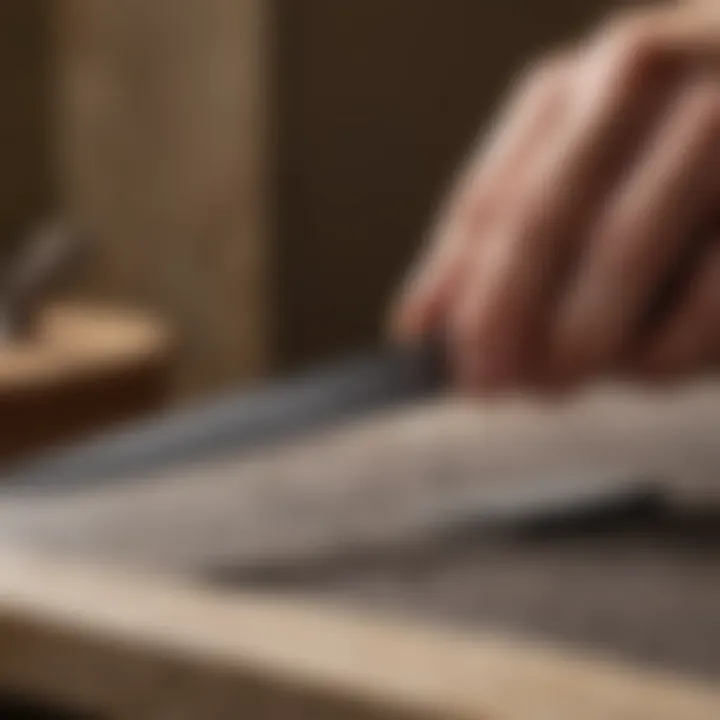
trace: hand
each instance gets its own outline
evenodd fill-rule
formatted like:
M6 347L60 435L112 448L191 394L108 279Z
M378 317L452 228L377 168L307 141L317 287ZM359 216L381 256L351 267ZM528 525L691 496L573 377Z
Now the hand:
M609 373L629 373L646 378L681 376L703 370L720 358L720 242L720 223L713 230L713 221L720 216L720 80L716 72L720 54L720 11L704 4L693 8L638 11L615 17L577 47L537 63L525 77L487 139L464 167L429 245L403 291L393 316L396 330L403 337L422 335L441 329L447 334L452 361L462 386L478 392L523 386L572 386ZM659 317L649 320L669 280L690 250L698 256Z

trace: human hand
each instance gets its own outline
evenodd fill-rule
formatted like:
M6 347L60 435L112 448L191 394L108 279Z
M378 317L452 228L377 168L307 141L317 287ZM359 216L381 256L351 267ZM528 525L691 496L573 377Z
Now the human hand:
M605 374L626 372L642 378L675 377L702 371L720 357L720 244L714 242L713 224L720 211L720 82L716 66L720 56L720 12L708 4L695 7L636 11L614 17L581 44L532 66L492 131L464 168L429 244L404 289L394 313L395 332L406 338L441 330L446 333L452 362L463 388L478 392L508 388L573 386ZM649 325L648 317L689 251L697 256L671 302Z

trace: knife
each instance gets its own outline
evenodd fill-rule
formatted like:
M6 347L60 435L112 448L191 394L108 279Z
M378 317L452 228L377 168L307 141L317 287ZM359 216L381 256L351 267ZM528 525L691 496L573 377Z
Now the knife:
M8 486L59 488L148 474L182 465L239 454L331 426L346 420L355 420L389 407L421 401L442 388L445 383L444 359L439 344L426 342L412 346L388 346L381 350L328 365L309 373L252 390L242 390L187 410L176 410L152 420L114 431L80 445L22 462L0 477L0 485Z
M0 484L43 487L57 487L141 475L186 464L238 454L340 422L345 419L356 419L394 405L417 403L444 387L448 375L444 343L437 336L409 345L386 345L383 349L323 367L308 374L249 391L241 390L198 407L170 413L156 419L113 432L73 448L54 452L20 464L0 476ZM639 329L641 335L652 332L672 310L694 276L709 247L709 232L697 233L697 241L689 245L648 309Z
M146 481L151 474L206 461L236 456L347 421L354 421L387 408L429 399L446 385L445 357L438 342L427 342L413 346L388 346L379 351L332 364L311 373L261 387L253 391L241 391L198 407L171 413L20 464L0 478L0 501L5 497L38 493L45 497L71 489L95 489L103 484ZM599 523L613 525L628 519L655 513L662 502L664 487L631 467L627 472L593 480L589 485L583 477L526 497L517 497L514 488L507 488L507 497L500 503L463 508L472 517L472 526L495 530L501 527L513 532L521 528L536 527L561 530ZM458 517L457 511L447 516Z

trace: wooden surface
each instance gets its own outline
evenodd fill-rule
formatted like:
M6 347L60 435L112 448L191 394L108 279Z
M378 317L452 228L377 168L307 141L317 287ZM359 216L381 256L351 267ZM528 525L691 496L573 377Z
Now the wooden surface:
M718 688L664 673L651 672L488 633L458 633L429 629L411 622L339 611L328 606L249 595L225 595L182 583L45 562L33 557L3 553L0 563L0 687L17 691L34 691L86 709L103 711L103 717L139 720L152 719L233 720L239 717L261 717L278 720L302 717L389 720L648 720L716 720L720 699Z
M367 424L300 441L286 450L195 468L148 481L90 489L59 488L38 494L22 488L0 492L0 685L0 690L36 692L117 718L234 718L240 716L400 719L551 720L715 720L720 703L717 683L676 668L624 661L601 644L571 647L550 638L528 640L527 627L489 631L479 618L457 630L426 627L430 616L460 623L453 613L432 613L421 603L377 603L405 611L405 616L348 609L362 594L321 590L319 582L297 583L290 598L254 593L224 585L216 570L274 566L281 558L302 568L302 561L368 541L381 554L399 543L427 539L487 498L487 488L540 487L563 478L582 483L590 466L602 475L634 468L669 477L679 499L687 503L716 494L720 453L715 432L720 420L720 387L706 382L674 393L640 394L609 387L555 408L518 400L480 407L445 404L390 415ZM572 593L572 581L542 564L523 570L512 557L490 550L483 563L508 562L497 582L519 567L528 608L543 601L542 582L563 582ZM583 602L614 602L610 588L593 594L590 582ZM583 578L567 553L559 558L576 583ZM416 585L428 604L432 604L427 586ZM677 590L690 592L691 572ZM425 620L409 620L408 607ZM636 567L632 577L642 584L642 572Z
M349 606L413 615L467 630L494 627L497 631L520 634L586 651L602 652L611 658L698 677L717 684L720 678L720 504L696 508L667 507L662 513L638 512L632 520L619 513L603 524L553 525L553 532L521 532L515 527L503 532L489 532L470 520L426 541L398 546L380 545L355 554L324 556L309 562L277 563L249 569L241 563L211 576L217 584L240 591L248 588L263 589L291 596L309 594Z
M89 306L65 304L52 307L44 313L33 338L0 349L0 457L5 461L47 448L53 445L157 409L169 391L171 347L168 331L160 322L137 314Z

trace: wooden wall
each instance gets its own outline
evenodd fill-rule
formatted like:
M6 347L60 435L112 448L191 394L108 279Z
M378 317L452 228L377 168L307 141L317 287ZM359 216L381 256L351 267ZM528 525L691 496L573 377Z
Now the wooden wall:
M448 176L510 77L531 53L578 31L609 4L606 0L342 0L60 0L61 14L61 172L64 207L96 233L99 249L88 292L156 308L177 325L183 343L181 381L184 394L212 392L280 367L295 366L375 339L387 297L418 243Z
M152 309L163 315L177 330L180 347L179 390L184 395L216 390L232 382L260 375L268 366L272 274L268 269L269 238L265 205L270 196L265 178L270 166L266 154L268 74L265 0L60 0L60 143L63 201L68 214L92 233L97 244L85 291L93 296Z

